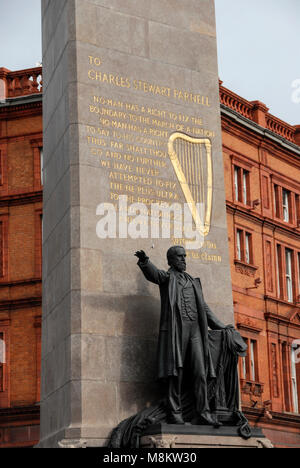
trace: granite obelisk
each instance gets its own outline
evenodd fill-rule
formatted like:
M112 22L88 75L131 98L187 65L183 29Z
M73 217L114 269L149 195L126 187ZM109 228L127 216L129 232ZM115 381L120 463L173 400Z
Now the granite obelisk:
M152 204L164 205L192 203L190 228L195 221L195 205L200 201L203 207L203 244L188 251L190 274L201 277L206 300L213 311L226 323L233 323L233 311L227 237L220 117L214 1L206 0L42 0L43 43L44 135L43 292L42 355L41 448L72 444L105 445L110 432L121 420L137 412L159 393L159 387L154 382L159 313L159 298L155 286L149 285L138 273L133 254L138 249L150 250L155 265L167 268L165 253L171 245L186 245L187 235L171 231L169 236L154 236L147 217ZM137 218L139 209L145 212Z

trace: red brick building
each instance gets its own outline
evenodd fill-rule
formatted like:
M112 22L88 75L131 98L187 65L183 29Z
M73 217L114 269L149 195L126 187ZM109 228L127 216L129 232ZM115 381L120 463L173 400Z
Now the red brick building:
M260 102L249 102L221 86L220 93L228 226L233 294L236 325L248 344L248 356L240 362L241 392L243 410L253 425L262 426L266 435L279 447L300 447L300 364L295 363L300 341L300 127L291 126L268 113L268 108Z
M5 359L1 359L0 368L0 447L31 446L39 439L40 362L41 310L41 254L42 200L41 167L42 143L42 100L40 79L41 69L37 68L15 72L0 68L0 337L1 355L5 345Z
M252 424L262 426L267 436L278 446L300 446L300 369L292 357L297 355L297 341L300 336L300 127L292 127L269 114L265 105L259 102L249 102L221 86L220 90L228 227L236 324L249 346L248 357L240 361L242 408ZM5 363L0 365L0 447L31 446L38 441L40 367L42 194L42 96L38 78L42 72L40 68L15 72L0 69L0 338L5 345Z

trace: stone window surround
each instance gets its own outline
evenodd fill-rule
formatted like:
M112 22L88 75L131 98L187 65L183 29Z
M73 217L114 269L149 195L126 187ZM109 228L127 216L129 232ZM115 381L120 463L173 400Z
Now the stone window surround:
M272 198L273 202L272 203L273 218L277 221L281 222L290 227L295 228L300 228L300 191L298 186L282 176L280 177L276 175L272 174L271 176ZM288 194L289 200L289 221L284 221L284 208L283 193L285 190Z
M242 264L242 265L253 269L256 271L258 268L255 266L254 261L253 237L254 232L252 228L245 227L236 223L235 226L235 248L234 263L237 264ZM242 231L241 254L241 258L238 258L238 231ZM250 240L249 245L249 263L246 259L247 257L246 250L246 237L247 233L249 235L248 239Z
M277 285L276 290L277 294L276 295L279 300L282 300L290 304L294 304L299 305L300 301L300 250L296 249L295 247L279 241L275 240L276 269L276 283ZM286 248L292 252L292 278L293 296L293 300L289 302L288 295L286 277ZM280 248L280 257L279 259L278 252Z
M250 206L252 209L251 192L251 173L253 166L245 159L239 156L232 154L230 155L232 163L231 165L232 167L232 189L233 193L232 194L234 203L241 206L249 208ZM238 200L236 199L235 180L235 169L237 168L241 170L241 175L239 184L239 190L241 193ZM243 190L243 175L247 172L247 203L244 203L242 194Z

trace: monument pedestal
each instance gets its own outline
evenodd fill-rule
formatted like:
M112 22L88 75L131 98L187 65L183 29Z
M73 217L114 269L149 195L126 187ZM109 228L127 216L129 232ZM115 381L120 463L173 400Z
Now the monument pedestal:
M173 449L192 448L273 448L272 444L263 434L260 428L252 428L252 437L246 440L240 437L238 431L238 427L234 426L222 426L218 429L211 426L207 426L183 425L185 426L175 425L159 424L149 427L142 435L140 441L140 447L148 449L151 448L169 448Z

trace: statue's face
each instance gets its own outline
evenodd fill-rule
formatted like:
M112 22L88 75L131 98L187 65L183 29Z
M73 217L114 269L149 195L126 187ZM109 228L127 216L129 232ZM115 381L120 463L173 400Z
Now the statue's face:
M184 248L180 247L178 247L171 257L170 262L171 266L177 270L177 271L182 272L186 271L186 253Z

